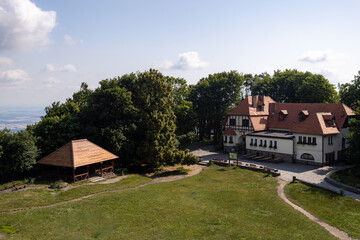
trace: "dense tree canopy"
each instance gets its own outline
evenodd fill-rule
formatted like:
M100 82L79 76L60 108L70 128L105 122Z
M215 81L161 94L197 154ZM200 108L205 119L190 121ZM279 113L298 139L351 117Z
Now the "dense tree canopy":
M246 84L252 95L266 95L271 96L274 100L279 102L298 103L302 102L307 103L333 103L338 101L338 96L335 89L335 86L329 83L329 81L319 74L313 74L309 72L302 72L295 70L289 70L281 71L279 70L274 72L273 77L267 73L264 73L251 77L247 75L247 79Z
M221 136L221 132L220 123L224 118L229 110L241 101L241 91L244 80L244 77L234 70L229 72L225 72L213 74L205 78L203 78L191 89L190 98L193 103L193 107L197 114L197 125L199 132L200 138L206 137L210 137L212 131L214 131L214 135L216 140Z
M344 103L350 107L353 107L360 106L358 102L358 101L360 98L360 71L358 71L358 75L355 75L353 80L349 83L341 84L339 84L339 93L341 102Z
M174 103L174 99L180 98L172 92L172 83L168 83L167 78L157 71L151 69L147 72L127 74L117 78L102 80L99 87L93 91L88 89L87 84L83 83L79 92L75 93L63 105L57 102L46 108L46 114L39 123L33 127L34 132L38 139L38 144L43 156L53 151L73 139L86 138L119 156L122 165L137 167L144 166L149 169L157 168L163 165L171 165L177 163L195 163L196 159L193 155L177 150L176 145Z

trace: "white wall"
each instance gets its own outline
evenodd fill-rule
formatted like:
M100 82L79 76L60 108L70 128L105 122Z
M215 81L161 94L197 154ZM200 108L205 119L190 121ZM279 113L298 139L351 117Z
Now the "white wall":
M293 153L293 140L291 139L283 139L266 137L254 136L246 136L246 148L251 150L255 150L271 152L275 153L288 154L292 155ZM270 144L270 139L273 143L273 147L274 145L274 141L277 141L277 149L273 148L269 148ZM260 140L266 140L267 142L266 147L259 146L260 142ZM257 146L252 146L250 145L251 141L252 138L254 142L256 138L257 140Z
M294 136L296 137L295 142L295 158L298 160L306 161L308 159L303 159L302 160L301 155L305 153L311 154L314 158L314 161L308 160L311 162L315 162L321 164L322 162L322 142L323 136L318 135L304 134L296 134L295 132ZM308 137L311 137L312 142L314 137L316 138L316 145L306 144L298 144L299 136L306 137L306 142L308 142Z
M347 129L342 129L339 134L334 135L328 135L324 137L324 161L326 158L326 154L335 151L335 160L338 160L338 151L341 151L342 149L342 140L349 132L349 130ZM328 141L328 139L332 136L332 140L333 144L329 144ZM349 145L346 140L345 148L349 147Z

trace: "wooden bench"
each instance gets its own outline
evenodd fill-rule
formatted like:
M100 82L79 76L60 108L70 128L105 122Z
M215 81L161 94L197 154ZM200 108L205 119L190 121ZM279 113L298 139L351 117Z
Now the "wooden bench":
M27 184L22 184L24 185L14 186L14 190L18 190L21 189L26 188Z

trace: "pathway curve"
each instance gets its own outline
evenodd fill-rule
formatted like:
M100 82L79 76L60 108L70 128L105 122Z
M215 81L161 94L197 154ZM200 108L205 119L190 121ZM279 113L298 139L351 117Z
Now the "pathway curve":
M278 185L277 189L277 193L280 198L295 209L303 214L312 221L318 224L324 228L330 233L334 236L342 240L354 240L354 239L350 237L347 233L340 230L326 223L308 212L304 209L297 205L291 202L286 196L284 190L284 186L290 182L278 178L279 185Z
M66 201L52 204L44 206L31 207L27 208L23 208L15 209L7 211L0 211L0 215L1 213L18 212L28 210L39 209L48 208L52 207L59 206L69 203L76 202L98 195L102 194L119 192L123 191L132 190L144 187L150 185L159 183L170 182L179 180L199 174L205 166L197 165L196 166L189 174L185 175L180 175L156 178L150 182L139 185L135 187L125 188L126 189L108 190L100 192L99 192L81 197Z

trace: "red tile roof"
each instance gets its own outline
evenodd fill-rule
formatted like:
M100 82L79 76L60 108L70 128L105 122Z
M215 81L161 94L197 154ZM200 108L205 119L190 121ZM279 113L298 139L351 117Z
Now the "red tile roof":
M256 103L254 108L252 104L253 100L253 98L254 97L250 96L246 98L227 115L231 115L258 116L262 116L267 115L269 114L268 109L269 111L269 103L275 103L275 101L266 95L263 100L258 97L259 96L253 96L256 98L257 104ZM260 106L263 105L264 103L264 111L259 111L256 106Z
M254 131L261 131L266 130L267 122L268 117L266 116L254 116L250 117L251 122L254 129Z
M236 136L236 132L230 127L222 134L225 136Z
M254 129L254 131L273 130L284 130L296 133L323 134L334 134L339 133L345 122L348 116L355 116L354 112L349 107L344 104L309 103L276 103L274 100L267 96L250 96L245 99L228 114L228 116L237 115L249 116ZM224 133L236 135L234 129L228 130ZM259 107L264 106L264 111L260 111ZM279 117L279 113L284 115L287 117ZM256 100L255 104L251 104ZM299 118L301 114L303 117Z
M354 116L353 112L343 104L310 103L276 103L274 107L276 111L271 112L269 116L268 123L268 129L281 129L296 133L328 134L333 134L338 133L341 129L348 115L349 116ZM285 120L280 120L278 116L278 112L282 110L287 110L288 115ZM328 118L335 119L335 125L329 126L325 125ZM300 121L299 117L299 113L302 113L309 116L304 120Z

